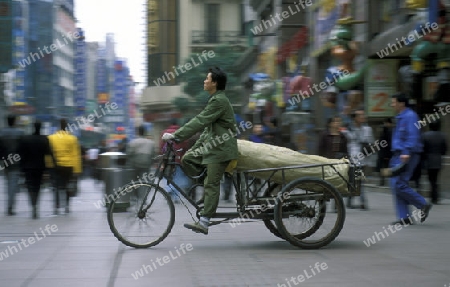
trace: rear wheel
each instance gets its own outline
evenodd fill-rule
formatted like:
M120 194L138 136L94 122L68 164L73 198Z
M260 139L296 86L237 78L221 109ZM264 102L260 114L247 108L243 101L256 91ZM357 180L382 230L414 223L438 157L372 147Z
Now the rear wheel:
M285 240L296 246L306 249L316 249L325 246L334 240L342 230L345 219L345 210L343 200L340 194L335 188L325 181L315 178L300 178L286 185L280 193L279 199L275 207L275 222L278 230ZM335 209L335 213L327 213L327 209ZM331 202L336 203L334 208Z
M267 229L273 234L277 237L284 239L280 233L277 228L274 220L272 219L263 219L263 222ZM277 193L281 190L281 186L278 184L271 183L264 193L264 197L275 197Z
M156 245L166 238L174 225L175 215L174 205L169 195L160 186L152 184L136 184L129 187L116 196L110 205L108 211L108 223L112 232L117 239L128 246L138 248L147 248Z

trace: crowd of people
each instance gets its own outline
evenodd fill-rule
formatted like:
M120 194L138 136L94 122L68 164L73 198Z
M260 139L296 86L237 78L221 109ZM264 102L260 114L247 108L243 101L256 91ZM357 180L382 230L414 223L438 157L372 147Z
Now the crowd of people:
M408 106L408 97L404 94L400 93L393 96L391 105L396 113L394 126L392 118L385 118L379 137L378 142L383 143L378 149L373 150L374 138L372 128L367 125L363 109L353 111L349 120L344 125L341 116L334 116L328 120L326 129L320 136L318 147L318 155L325 157L338 159L346 157L359 162L366 172L368 166L374 166L378 172L387 168L394 168L399 164L405 165L400 173L391 178L390 183L395 198L398 221L395 223L408 224L407 217L409 213L408 205L413 205L422 210L425 219L433 204L438 204L439 200L438 176L442 166L442 157L447 151L447 145L444 134L440 130L440 122L436 120L429 123L429 131L424 132L415 126L419 121L418 115ZM431 203L427 202L419 191L422 170L426 170L431 189L430 193ZM368 209L365 193L362 187L359 207L363 210ZM358 207L352 204L352 198L348 196L347 207L352 208ZM381 172L379 186L385 185L385 176ZM410 180L415 183L416 190L412 189L409 185Z
M438 182L439 174L442 167L442 157L447 151L447 145L444 134L440 130L440 121L429 122L429 131L424 132L413 125L419 121L418 115L408 106L408 98L403 94L393 95L391 106L396 110L395 125L392 118L385 118L377 141L383 143L376 151L373 147L376 138L372 129L367 123L365 114L363 109L354 110L344 123L340 116L334 116L328 120L325 131L319 137L317 154L330 159L340 159L346 157L360 164L365 172L370 165L377 171L404 165L400 171L389 179L396 204L398 223L408 223L409 205L413 205L422 210L427 216L433 204L438 204L440 200ZM19 129L15 127L16 116L7 116L8 127L0 131L0 154L5 166L0 166L6 177L7 204L5 213L10 216L15 215L15 199L20 175L24 175L32 209L32 218L39 218L38 206L40 189L45 178L50 178L54 192L54 214L65 214L70 212L70 198L76 195L77 181L84 169L86 175L100 180L98 163L100 154L111 150L106 147L106 141L101 141L98 147L81 148L77 138L67 131L67 120L61 119L60 130L49 136L41 135L41 122L35 121L32 135L26 135ZM155 155L163 153L166 147L166 141L175 138L184 140L176 143L175 149L179 151L176 158L178 165L174 170L174 182L185 191L194 183L192 176L199 175L206 165L209 173L205 180L205 193L202 200L208 200L209 209L205 211L204 222L188 224L187 227L198 232L207 233L207 223L217 207L217 202L221 190L225 201L231 201L232 187L232 177L224 170L230 162L237 158L236 141L225 142L221 145L230 144L229 150L217 150L211 149L200 155L190 152L206 138L201 131L207 122L216 117L216 113L226 113L226 119L216 128L226 128L233 127L237 119L227 99L221 95L224 86L219 89L214 85L221 84L223 74L219 69L215 74L210 72L204 86L210 90L211 99L220 102L221 107L207 108L198 116L190 120L181 128L175 119L160 135L162 139L159 147L155 147L155 142L147 135L143 126L137 127L136 138L129 142L124 141L115 149L126 153L128 166L134 170L133 177L137 178L151 169ZM250 134L245 136L249 141L287 147L297 151L295 144L284 142L281 131L275 118L255 124ZM430 193L431 201L427 202L419 190L412 189L408 183L413 180L418 188L422 170L426 170L431 189ZM362 189L358 204L354 206L352 197L347 197L347 207L368 210L368 205L364 190ZM174 187L169 184L166 189L175 203L179 202L180 196ZM380 186L385 185L385 176L380 172ZM261 185L255 178L255 186Z
M70 212L70 198L76 195L77 187L77 177L82 173L82 167L81 150L77 137L67 132L67 122L64 118L60 120L60 130L49 136L41 135L41 124L38 120L34 124L34 132L30 135L25 135L21 130L16 127L16 117L12 115L7 117L8 127L4 128L0 133L0 152L2 158L6 158L12 154L19 159L17 163L4 169L7 184L6 188L7 194L7 201L6 214L10 216L16 215L15 207L16 203L16 194L19 189L19 178L23 172L30 199L30 203L32 208L32 218L37 219L39 215L38 205L41 186L45 173L50 177L54 191L54 214L65 214Z

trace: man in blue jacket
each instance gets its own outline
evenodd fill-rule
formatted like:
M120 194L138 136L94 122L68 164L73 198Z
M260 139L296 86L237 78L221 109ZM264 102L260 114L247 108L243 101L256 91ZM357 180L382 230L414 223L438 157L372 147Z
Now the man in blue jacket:
M414 171L420 160L420 154L424 148L420 136L420 131L416 126L419 120L418 115L408 107L408 99L405 94L401 93L393 95L391 105L397 113L396 119L397 121L395 129L392 136L392 158L390 162L390 167L396 166L402 163L406 164L405 168L399 175L392 177L391 184L396 205L398 221L392 223L406 225L412 224L412 220L410 216L408 205L413 205L421 210L420 214L421 222L424 222L428 215L432 205L427 202L424 197L414 190L409 185L409 181Z

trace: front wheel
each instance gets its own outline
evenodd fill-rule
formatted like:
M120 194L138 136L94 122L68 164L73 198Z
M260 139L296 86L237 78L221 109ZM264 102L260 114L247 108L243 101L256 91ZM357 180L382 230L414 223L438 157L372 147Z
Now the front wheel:
M291 182L285 186L281 192L275 208L275 221L278 230L285 240L296 246L305 249L316 249L325 246L334 240L342 230L345 219L345 210L342 197L338 191L326 181L316 178L301 178ZM335 207L332 206L334 201ZM331 211L327 213L327 209Z
M108 212L108 223L112 232L117 239L128 246L138 248L148 248L156 245L165 239L170 232L174 224L175 216L175 212L173 203L169 195L160 186L153 184L134 184L116 195L109 207Z

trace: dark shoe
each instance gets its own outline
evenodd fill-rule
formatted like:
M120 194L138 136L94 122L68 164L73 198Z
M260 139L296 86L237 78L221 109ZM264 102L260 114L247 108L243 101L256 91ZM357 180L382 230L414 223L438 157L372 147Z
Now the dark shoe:
M361 210L368 210L368 209L365 204L361 204L360 207Z
M32 214L32 218L34 219L38 219L37 210L37 208L35 207L33 207Z
M206 235L208 234L208 229L209 228L205 227L198 222L194 222L196 223L188 223L184 224L184 227L189 229L197 233L202 233Z
M13 216L17 214L11 209L13 208L8 208L7 215L9 216Z
M412 224L414 223L408 218L404 219L402 219L391 223L391 225L394 225L399 224L403 226L413 225Z
M432 204L428 204L424 206L421 210L422 214L421 215L421 223L423 223L426 219L427 218L432 207Z
M65 213L68 214L70 213L70 210L68 206L66 206L65 209Z

